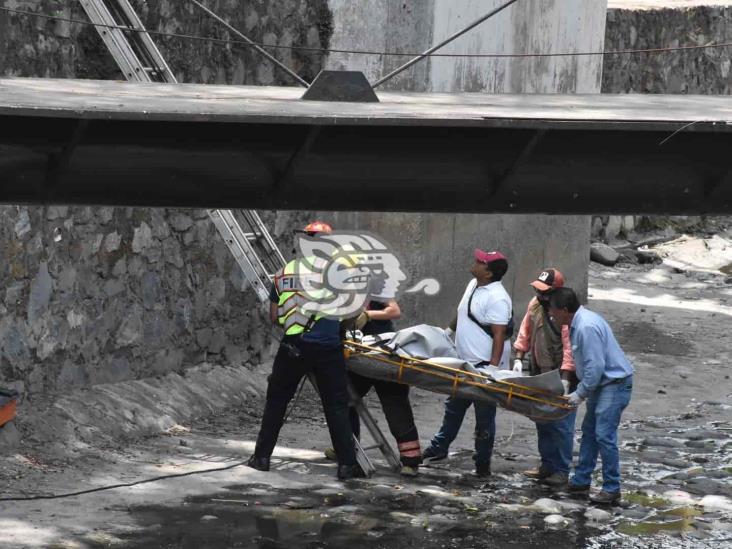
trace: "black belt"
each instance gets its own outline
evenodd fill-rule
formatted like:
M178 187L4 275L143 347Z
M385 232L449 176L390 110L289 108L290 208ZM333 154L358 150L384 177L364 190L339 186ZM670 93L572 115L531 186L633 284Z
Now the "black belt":
M602 386L610 385L611 384L620 383L626 380L631 377L632 377L633 374L628 374L630 375L620 378L615 378L601 385Z

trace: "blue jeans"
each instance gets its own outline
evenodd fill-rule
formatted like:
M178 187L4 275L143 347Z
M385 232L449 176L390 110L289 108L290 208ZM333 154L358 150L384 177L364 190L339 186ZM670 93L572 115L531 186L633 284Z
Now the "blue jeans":
M555 421L540 423L536 423L538 442L538 448L541 459L541 467L550 473L558 472L568 474L571 465L576 415L575 410L566 417Z
M490 464L495 437L495 424L496 406L483 402L473 401L468 399L448 397L445 406L445 412L441 428L431 441L431 447L441 453L447 454L450 445L457 436L463 421L465 414L470 406L474 404L476 420L475 447L476 452L474 459L477 465Z
M616 492L620 490L620 463L617 442L617 431L622 413L629 403L631 398L633 382L632 375L621 380L600 387L588 396L585 417L582 426L582 437L580 445L578 462L571 483L575 485L591 485L591 477L596 465L598 453L602 460L603 490L609 492Z

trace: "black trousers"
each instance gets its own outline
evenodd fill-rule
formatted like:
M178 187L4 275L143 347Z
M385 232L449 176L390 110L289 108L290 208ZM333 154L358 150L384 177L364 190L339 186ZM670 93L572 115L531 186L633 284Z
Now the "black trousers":
M340 464L351 465L356 463L354 448L348 414L349 404L345 361L341 346L334 348L303 342L298 338L286 337L278 350L268 384L265 407L254 453L259 457L270 457L275 447L288 405L292 399L303 376L312 372L315 376L333 446L338 456ZM298 356L293 355L291 345L297 349Z
M416 466L421 463L421 455L418 432L414 419L409 397L409 386L397 383L371 379L354 373L350 371L348 375L357 394L361 397L365 396L373 386L378 396L391 433L396 440L400 455L400 459L403 465ZM351 408L349 413L353 434L360 439L360 423L358 415L354 408Z

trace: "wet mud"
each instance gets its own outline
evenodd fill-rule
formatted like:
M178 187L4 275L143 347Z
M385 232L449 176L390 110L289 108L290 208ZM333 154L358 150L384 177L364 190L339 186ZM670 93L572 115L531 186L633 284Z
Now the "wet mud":
M624 498L621 506L599 507L525 478L521 473L498 472L487 480L472 475L470 452L459 452L437 465L423 469L418 479L408 481L381 468L374 478L341 483L322 481L306 490L278 489L266 484L232 485L214 493L188 497L178 506L144 505L127 509L140 529L120 536L120 547L208 548L225 547L281 548L361 547L365 548L572 547L605 548L658 547L732 547L732 420L699 421L726 404L699 403L679 415L631 420L622 424L622 463L624 478ZM299 464L306 475L323 473L326 461ZM273 469L292 467L292 461L274 461ZM90 544L94 547L107 547L104 543Z

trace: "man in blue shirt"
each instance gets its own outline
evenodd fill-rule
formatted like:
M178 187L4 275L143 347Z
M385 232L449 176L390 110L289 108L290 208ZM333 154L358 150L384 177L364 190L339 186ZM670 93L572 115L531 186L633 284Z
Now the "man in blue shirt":
M570 338L577 376L580 382L576 390L568 396L570 403L577 406L583 401L588 402L583 423L578 462L567 490L574 493L589 494L592 474L596 466L598 453L602 460L603 487L601 491L590 498L593 502L603 504L617 504L620 500L620 464L617 440L617 431L622 413L630 401L633 381L633 368L621 349L608 324L601 316L582 307L574 291L569 288L558 288L550 297L549 314L558 324L570 326Z

